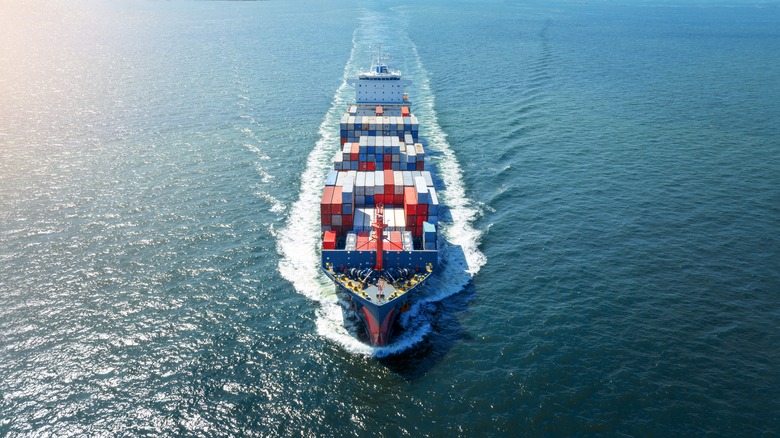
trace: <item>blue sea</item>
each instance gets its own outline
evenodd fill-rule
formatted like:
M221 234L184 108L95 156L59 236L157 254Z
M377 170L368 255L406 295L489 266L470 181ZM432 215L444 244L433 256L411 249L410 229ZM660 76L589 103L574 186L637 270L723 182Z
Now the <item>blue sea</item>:
M772 1L337 1L323 2L4 2L0 7L0 436L569 436L780 436L780 4ZM421 124L442 202L440 268L419 294L391 346L373 349L358 340L359 328L318 268L319 198L329 162L339 146L338 122L354 92L344 81L369 65L370 45L392 55L390 63L415 83L407 90Z

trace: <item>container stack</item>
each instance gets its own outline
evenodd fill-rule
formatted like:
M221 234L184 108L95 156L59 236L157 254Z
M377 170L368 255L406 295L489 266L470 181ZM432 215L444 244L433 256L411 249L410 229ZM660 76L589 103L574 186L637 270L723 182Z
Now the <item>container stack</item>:
M341 145L352 142L358 142L361 136L373 137L384 136L393 136L405 141L405 134L410 134L412 141L405 142L412 144L418 141L418 137L419 127L417 118L413 115L391 116L381 115L381 107L377 107L377 115L367 116L356 115L354 112L348 112L343 115L340 122L340 133Z
M423 248L427 250L436 250L436 226L426 221L423 224Z
M380 203L385 206L384 221L390 229L411 231L415 238L423 237L423 222L438 225L439 203L430 172L426 171L376 171L370 172L333 170L328 174L320 203L322 231L333 231L337 237L343 237L350 230L370 230L374 219L375 206Z
M344 143L333 159L333 166L335 170L384 171L382 170L423 171L425 164L425 152L422 143L409 143L394 136L360 136L357 141Z
M400 107L400 116L385 115L394 111L380 106L370 109L369 115L358 115L358 107L351 105L341 119L340 130L341 147L333 159L333 170L328 173L320 204L324 249L331 249L339 239L346 237L346 245L351 248L360 249L371 247L371 236L376 204L385 205L384 223L388 226L385 238L395 250L410 250L414 238L422 238L425 249L435 249L435 227L438 222L438 201L430 173L425 170L425 152L423 144L418 141L418 122L407 106Z

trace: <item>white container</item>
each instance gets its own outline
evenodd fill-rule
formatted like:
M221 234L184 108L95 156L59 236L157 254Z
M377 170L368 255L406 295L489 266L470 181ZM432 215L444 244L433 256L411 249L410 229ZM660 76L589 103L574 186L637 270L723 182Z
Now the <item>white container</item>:
M403 194L404 192L403 178L403 174L401 171L395 170L394 171L394 194Z
M406 217L404 213L404 209L402 208L393 209L395 210L395 219L396 227L401 228L405 228L406 226L406 220L405 222Z
M384 176L384 172L382 171L375 171L374 174L374 181L375 191L374 189L375 194L384 194L384 183L385 185Z
M423 170L422 175L425 180L426 184L428 187L432 187L434 186L431 173L429 172L431 171L424 171Z
M428 187L429 195L429 216L438 216L439 210L439 201L434 187Z
M358 196L365 196L365 188L366 184L365 177L365 173L359 172L357 175L355 183L355 194ZM362 203L358 203L361 205L365 203L365 201Z
M374 191L375 187L374 176L374 172L369 172L365 173L365 195L368 196L372 196L376 193Z
M425 181L423 177L419 176L414 178L414 183L415 189L417 196L418 203L423 204L428 204L430 199Z
M402 174L403 174L403 178L404 186L409 187L413 186L414 182L413 177L411 171L403 171Z

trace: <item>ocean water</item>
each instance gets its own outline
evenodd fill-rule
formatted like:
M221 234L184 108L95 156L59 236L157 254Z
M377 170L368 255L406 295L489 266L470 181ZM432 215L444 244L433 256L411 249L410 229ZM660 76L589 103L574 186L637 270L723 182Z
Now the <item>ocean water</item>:
M780 116L780 5L772 2L651 0L639 2L110 2L2 4L0 12L0 436L364 436L674 435L769 436L780 434ZM421 122L444 204L442 267L417 300L398 338L387 348L373 349L358 341L354 321L344 317L338 295L317 270L317 202L327 166L337 148L338 118L353 94L344 81L366 65L373 44L381 44L413 84L408 91Z

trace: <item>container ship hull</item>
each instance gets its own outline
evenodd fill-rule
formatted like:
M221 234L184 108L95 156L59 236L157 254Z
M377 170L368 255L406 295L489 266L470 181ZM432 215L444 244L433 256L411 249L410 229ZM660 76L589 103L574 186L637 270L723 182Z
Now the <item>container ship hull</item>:
M356 99L342 117L340 125L340 147L333 160L333 166L327 175L320 205L322 241L321 266L325 273L348 299L352 308L364 324L371 345L384 346L389 343L399 315L409 309L412 295L436 268L438 260L437 237L439 202L425 155L425 144L418 136L418 120L410 111L411 104L403 89L411 82L401 79L401 73L389 69L380 55L374 61L370 69L347 82L355 87Z

